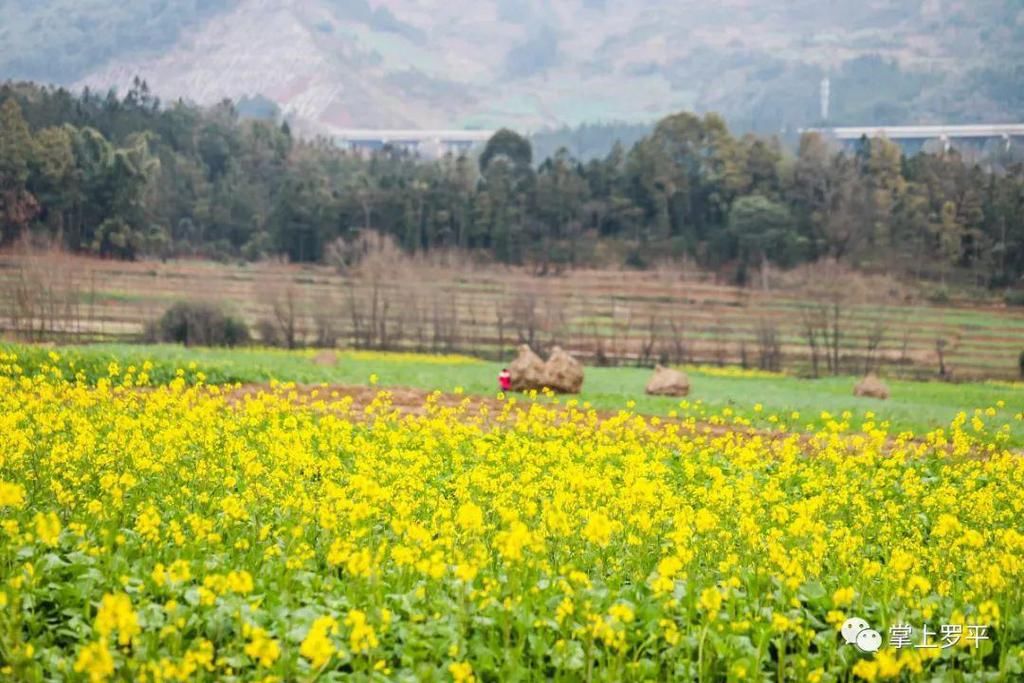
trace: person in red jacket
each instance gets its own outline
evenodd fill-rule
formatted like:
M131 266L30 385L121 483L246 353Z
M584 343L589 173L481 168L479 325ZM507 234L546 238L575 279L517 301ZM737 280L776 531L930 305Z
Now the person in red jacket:
M500 372L498 376L499 386L501 391L506 392L510 390L511 386L511 376L507 368L505 368Z

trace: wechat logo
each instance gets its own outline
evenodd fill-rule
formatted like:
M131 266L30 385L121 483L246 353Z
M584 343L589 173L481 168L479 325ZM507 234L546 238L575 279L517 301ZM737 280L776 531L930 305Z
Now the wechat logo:
M846 643L854 645L862 652L867 653L872 653L876 652L881 648L882 640L881 634L877 631L871 628L869 624L863 619L856 617L852 617L844 622L841 628L841 633Z

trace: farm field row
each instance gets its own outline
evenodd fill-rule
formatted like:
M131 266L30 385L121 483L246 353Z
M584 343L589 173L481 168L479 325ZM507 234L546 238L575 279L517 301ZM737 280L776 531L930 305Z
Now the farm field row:
M1011 444L1024 447L1024 422L1012 419L1024 405L1024 383L973 382L953 383L888 380L893 396L885 402L851 395L856 378L847 376L807 379L735 368L685 367L692 384L691 394L684 399L649 396L643 392L651 370L632 367L587 367L582 393L575 400L606 412L629 408L643 415L702 420L725 413L759 428L774 430L783 425L790 430L811 432L823 429L834 420L855 429L867 422L885 422L892 431L923 433L948 426L961 410L973 418L976 412L989 427L994 420L984 412L996 411L1007 425ZM139 366L148 359L166 368L192 368L204 372L210 381L263 385L272 381L313 385L372 386L385 389L398 387L493 397L497 390L496 376L502 365L469 357L354 351L333 353L335 363L324 364L321 353L312 350L292 352L273 349L199 349L168 345L104 344L56 350L83 366L102 373L110 362ZM32 368L46 362L48 348L15 347Z

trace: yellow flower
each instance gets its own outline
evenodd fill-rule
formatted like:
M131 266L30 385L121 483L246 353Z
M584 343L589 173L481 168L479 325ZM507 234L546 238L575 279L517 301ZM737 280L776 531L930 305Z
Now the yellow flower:
M777 632L781 633L793 629L795 624L793 620L783 614L775 613L772 616L772 628Z
M672 578L682 569L683 564L677 556L671 556L664 558L658 563L657 572L660 576L667 578Z
M81 649L73 667L75 672L87 674L91 683L100 683L107 680L114 672L115 668L113 659L105 643L101 641L88 644Z
M378 646L379 642L373 627L368 623L365 612L358 610L350 610L346 616L345 623L350 629L350 649L355 653L366 654L372 649Z
M835 607L848 607L853 601L856 594L855 590L851 587L837 589L832 596L832 602Z
M37 536L47 546L54 547L58 544L61 527L60 520L54 512L50 512L46 514L36 513L34 520L34 524Z
M846 619L846 615L843 611L837 610L829 610L826 614L826 622L834 627L838 630Z
M251 592L254 586L252 577L248 571L242 570L240 571L230 571L226 578L228 589L232 592L239 594L246 594Z
M700 595L699 602L700 608L708 614L709 618L714 619L721 607L723 599L721 592L717 587L711 587L703 590Z
M479 572L479 568L472 564L468 563L460 563L455 570L455 576L462 581L469 583L473 582Z
M560 624L568 617L575 613L575 607L572 600L568 597L564 597L559 604L556 609L555 615L556 621Z
M314 621L300 647L300 654L310 661L312 668L318 669L324 666L334 654L335 648L331 641L329 636L338 633L338 622L330 616L321 616Z
M137 615L133 609L130 598L122 593L104 595L93 626L103 639L117 632L118 644L123 646L130 644L132 638L140 633Z
M662 636L669 645L673 646L677 645L681 637L677 624L673 620L667 619L662 619L658 621L662 631Z
M191 578L190 564L184 560L177 560L172 563L168 569L167 574L171 581L178 583L189 581Z
M507 531L499 532L496 537L496 541L499 553L506 559L511 561L522 559L524 550L533 542L533 535L527 526L519 521L515 521Z
M882 650L875 654L875 662L877 665L877 673L880 678L885 679L891 679L899 676L903 666L902 661L896 657L888 650Z
M249 640L244 649L245 654L258 662L261 667L270 668L280 656L280 648L277 640L270 638L269 634L262 628L246 624L243 628L243 635Z
M468 532L475 533L482 531L484 527L484 521L483 512L481 508L472 502L467 502L460 506L457 513L457 520L461 529Z
M998 626L1000 621L1000 610L998 604L990 600L984 602L979 605L979 623L991 626Z
M136 532L142 537L147 540L154 543L159 541L161 519L155 507L149 506L139 516L136 521L135 528Z
M874 661L866 659L861 659L856 662L852 669L852 673L856 676L870 683L876 680L878 676L878 664Z
M718 517L710 511L705 508L701 508L697 513L696 518L696 527L699 532L706 532L715 528L718 523Z
M635 614L633 610L630 606L623 603L618 603L609 608L609 615L615 619L622 623L631 623L634 619Z
M152 580L157 587L163 587L167 582L167 575L165 566L161 563L155 564L155 566L150 575Z
M454 683L475 683L476 679L471 665L467 662L454 662L447 667L453 678Z
M0 481L0 507L9 507L20 508L24 507L25 501L25 488L19 484Z
M614 526L612 522L607 516L600 512L595 512L590 517L583 531L583 537L592 543L603 548L609 545L614 530Z

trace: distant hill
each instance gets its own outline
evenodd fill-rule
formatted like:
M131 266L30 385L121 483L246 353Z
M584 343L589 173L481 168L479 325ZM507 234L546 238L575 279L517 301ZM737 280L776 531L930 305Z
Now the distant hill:
M31 79L104 90L114 85L123 91L139 75L161 96L213 103L225 97L269 98L299 126L315 132L335 127L490 127L504 125L534 131L594 121L645 123L677 109L721 111L737 129L773 132L819 123L819 83L826 74L832 81L831 121L838 124L1001 121L1024 119L1024 5L1018 0L738 0L454 0L442 3L397 0L141 0L134 2L49 0L0 1L0 78Z

